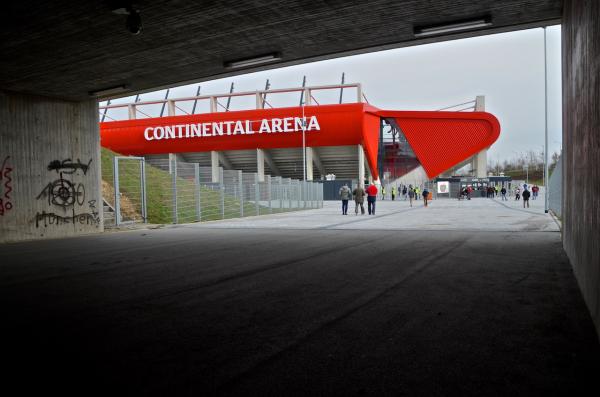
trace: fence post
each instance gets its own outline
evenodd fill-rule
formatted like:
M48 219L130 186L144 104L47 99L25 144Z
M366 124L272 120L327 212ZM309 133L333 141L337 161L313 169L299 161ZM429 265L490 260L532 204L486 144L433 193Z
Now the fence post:
M171 156L170 161L171 165L172 187L172 202L173 206L172 211L173 223L176 224L178 223L178 210L177 187L177 156Z
M272 203L272 188L271 177L269 174L267 177L267 187L269 206L269 213L271 213L273 212Z
M278 187L279 193L278 191L279 199L279 204L280 212L283 212L283 179L280 177L279 176L278 183L279 181Z
M288 191L289 209L291 212L292 208L292 182L290 177L288 185Z
M243 180L242 182L243 175L241 170L238 170L238 186L240 194L239 193L240 211L240 216L244 218L244 197Z
M142 196L142 212L143 222L148 224L147 208L146 185L145 159L143 157L140 161L140 176L141 182L140 180L140 185Z
M114 156L113 159L113 180L115 200L115 224L117 227L120 223L120 209L119 176L118 157Z
M260 215L260 187L259 182L258 173L254 173L255 194L255 198L256 216Z
M324 187L322 183L319 186L319 192L320 204L320 208L323 208L324 205L323 200L323 187Z
M225 220L225 188L223 179L224 177L223 169L221 166L219 169L219 188L220 192L221 210L221 218Z
M199 223L201 220L201 200L200 177L200 170L199 163L194 163L194 174L195 196L196 218Z

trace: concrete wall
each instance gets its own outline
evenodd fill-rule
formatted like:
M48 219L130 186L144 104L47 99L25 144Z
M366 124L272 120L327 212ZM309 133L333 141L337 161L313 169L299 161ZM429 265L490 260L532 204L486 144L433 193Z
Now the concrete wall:
M584 297L600 336L600 133L600 3L596 0L565 0L562 31L563 53L563 184L564 190L563 211L563 239L565 251L569 257Z
M100 184L100 153L97 105L95 101L71 102L5 92L0 91L0 242L69 236L102 231L102 206Z

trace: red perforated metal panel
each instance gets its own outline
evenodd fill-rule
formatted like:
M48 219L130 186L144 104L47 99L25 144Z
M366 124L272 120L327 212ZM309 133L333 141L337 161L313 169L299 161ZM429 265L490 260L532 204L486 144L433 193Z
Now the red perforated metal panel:
M421 164L430 178L436 176L493 144L499 138L500 128L498 120L491 114L483 112L414 112L392 111L379 111L376 113L382 117L395 119L415 153Z

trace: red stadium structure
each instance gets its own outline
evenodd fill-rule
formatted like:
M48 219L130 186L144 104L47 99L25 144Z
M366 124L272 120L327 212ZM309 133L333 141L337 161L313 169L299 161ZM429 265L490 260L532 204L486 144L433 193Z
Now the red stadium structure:
M487 112L410 111L382 110L365 103L348 103L350 104L320 105L206 113L104 122L100 123L101 145L124 155L147 155L169 153L190 153L195 152L286 149L303 147L303 134L306 147L319 148L361 145L363 149L369 170L374 180L379 179L380 170L393 168L392 173L398 178L421 164L428 177L432 178L458 164L493 144L499 136L500 128L498 120ZM381 139L381 132L385 124L398 132L398 140L384 145Z

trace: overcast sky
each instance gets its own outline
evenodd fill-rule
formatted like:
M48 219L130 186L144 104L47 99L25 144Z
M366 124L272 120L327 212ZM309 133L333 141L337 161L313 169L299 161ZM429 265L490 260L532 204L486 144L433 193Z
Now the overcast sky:
M347 83L361 82L368 101L377 108L399 110L434 110L475 99L475 95L486 95L486 110L498 118L502 127L499 139L491 148L487 159L494 161L515 157L518 153L530 150L542 151L544 143L544 53L543 28L520 31L397 49L312 63L200 83L202 95L228 92L232 81L237 92L264 89L266 79L270 79L271 89L301 86L303 76L307 76L307 85L319 85L338 84L344 71ZM561 149L561 77L560 26L547 28L548 46L548 89L549 139L550 153ZM267 98L273 106L298 106L298 96L274 96ZM171 88L170 98L195 95L198 84ZM255 98L237 99L232 100L231 109L252 108ZM327 94L316 94L320 103L333 103L339 98L339 92ZM142 95L140 100L163 98L165 90ZM347 92L343 99L348 102L355 98L355 93ZM197 112L206 111L208 104L198 104ZM117 119L124 116L114 111L108 114ZM112 103L130 102L132 98L122 98ZM157 109L145 109L153 116Z

